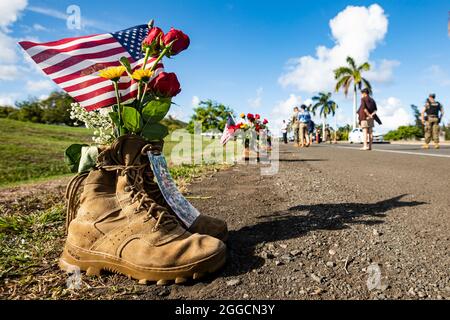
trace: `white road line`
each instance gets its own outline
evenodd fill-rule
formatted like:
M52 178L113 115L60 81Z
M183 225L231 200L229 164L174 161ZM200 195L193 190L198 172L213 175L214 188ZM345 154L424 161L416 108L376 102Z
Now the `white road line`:
M372 151L383 152L392 153L407 154L411 155L428 156L435 157L450 158L450 155L434 154L429 153L411 152L406 151L388 150L376 149L372 149ZM347 149L351 149L355 150L360 151L359 148L337 146L336 146L335 145L336 148Z

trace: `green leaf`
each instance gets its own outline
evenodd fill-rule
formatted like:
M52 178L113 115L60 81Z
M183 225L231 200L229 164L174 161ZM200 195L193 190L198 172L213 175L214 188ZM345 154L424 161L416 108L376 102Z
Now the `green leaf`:
M156 123L160 121L165 117L169 110L171 105L171 98L161 98L157 100L152 100L148 102L145 106L142 111L142 114L145 122Z
M123 66L125 67L127 72L130 77L132 73L132 69L128 59L125 57L121 57L119 60L122 65Z
M168 135L169 132L167 127L159 123L156 123L152 124L147 124L142 131L141 135L150 141L161 140Z
M98 148L95 146L83 146L81 150L81 157L79 162L78 173L81 173L86 172L94 168L95 167L98 155Z
M109 116L111 119L113 123L116 127L119 127L120 123L119 122L119 116L118 112L111 112L110 111Z
M142 118L140 114L136 109L132 107L128 107L124 106L123 108L122 115L122 119L124 127L125 128L131 132L134 133L140 132L141 128L142 128L143 124Z
M72 173L76 173L78 170L79 165L81 156L81 153L82 147L87 146L86 144L72 144L72 145L68 147L65 151L64 156L64 160L69 167L69 168Z

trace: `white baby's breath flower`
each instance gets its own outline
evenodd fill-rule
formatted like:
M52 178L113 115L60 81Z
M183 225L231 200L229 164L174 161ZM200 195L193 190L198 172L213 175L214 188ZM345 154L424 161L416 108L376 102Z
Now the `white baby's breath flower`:
M111 112L110 108L104 108L109 110L105 110L101 109L98 111L93 111L89 112L87 111L77 103L72 103L71 106L70 117L75 120L76 120L85 124L86 128L94 129L94 137L92 138L95 143L104 145L109 144L113 141L114 137L113 132L113 127L109 116L109 112Z

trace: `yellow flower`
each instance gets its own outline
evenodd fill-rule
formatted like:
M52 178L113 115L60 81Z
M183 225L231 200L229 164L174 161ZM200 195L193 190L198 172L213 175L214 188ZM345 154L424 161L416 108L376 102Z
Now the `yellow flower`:
M138 69L133 72L132 77L134 80L139 81L148 82L150 79L153 73L153 72L148 69Z
M127 69L123 66L118 66L116 67L112 67L104 69L99 71L99 76L103 78L108 79L116 83L126 70Z
M243 113L241 113L240 116L241 118L245 118L245 114Z

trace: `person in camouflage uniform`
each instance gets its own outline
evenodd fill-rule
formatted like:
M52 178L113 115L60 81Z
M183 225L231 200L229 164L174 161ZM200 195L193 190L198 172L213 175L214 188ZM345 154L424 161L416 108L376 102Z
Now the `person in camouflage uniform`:
M429 144L433 139L434 143L435 149L439 149L440 120L442 119L443 115L443 107L439 102L435 100L435 94L430 94L424 107L421 114L422 123L424 124L425 128L425 143L423 146L424 149L429 149Z

